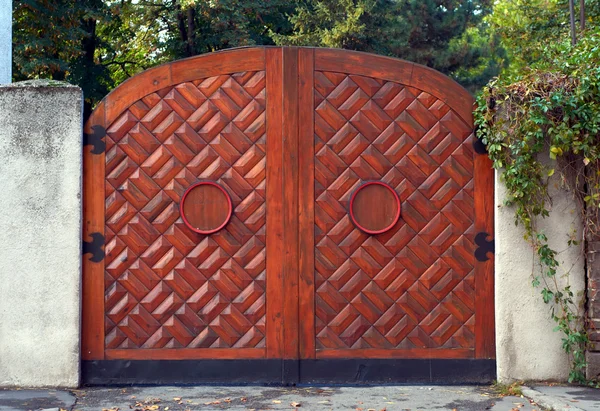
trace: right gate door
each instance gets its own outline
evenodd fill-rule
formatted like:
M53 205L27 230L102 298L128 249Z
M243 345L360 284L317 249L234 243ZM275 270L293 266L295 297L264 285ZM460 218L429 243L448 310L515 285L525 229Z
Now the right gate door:
M402 376L431 381L444 380L443 375L494 375L493 361L484 361L495 358L493 292L493 173L484 149L475 138L472 115L473 101L468 92L450 79L433 70L404 61L340 50L298 49L298 148L299 358L330 361L306 361L303 373L312 381L331 380L347 372L343 379L402 380Z

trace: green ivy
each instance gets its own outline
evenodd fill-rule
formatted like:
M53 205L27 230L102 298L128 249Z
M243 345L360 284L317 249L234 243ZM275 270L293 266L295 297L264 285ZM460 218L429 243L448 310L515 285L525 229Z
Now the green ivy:
M549 215L548 179L556 173L581 202L582 218L585 234L589 239L599 235L598 221L600 201L600 29L586 34L574 48L567 42L547 47L543 61L515 75L492 80L478 97L475 118L478 136L484 143L495 168L499 169L508 191L507 205L515 206L516 223L524 226L526 239L530 242L542 266L541 273L532 273L532 285L540 287L543 301L551 306L552 317L557 323L556 330L562 332L563 348L573 359L569 382L585 382L585 349L589 340L585 330L584 321L569 285L562 287L557 279L559 267L557 252L548 245L548 238L538 227L537 221ZM575 246L580 243L573 234L568 246ZM551 161L541 161L546 154Z

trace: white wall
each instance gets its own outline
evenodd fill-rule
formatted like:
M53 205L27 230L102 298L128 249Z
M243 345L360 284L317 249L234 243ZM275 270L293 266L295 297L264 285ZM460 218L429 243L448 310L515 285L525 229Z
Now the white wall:
M497 365L498 381L509 382L515 380L565 380L568 376L571 362L561 347L561 333L552 331L557 324L551 319L550 306L543 303L540 288L534 289L531 284L532 269L539 271L539 265L534 262L532 247L523 239L524 232L522 226L515 226L514 208L503 206L507 188L499 180L499 173L496 173L496 181L495 290ZM560 277L564 269L572 268L568 279L574 292L581 298L585 285L584 260L581 248L576 246L569 248L567 244L569 234L575 229L581 237L580 215L572 195L558 186L558 178L553 177L550 186L552 201L550 217L541 221L540 227L547 235L550 247L557 251L565 250L558 255L561 266ZM566 279L563 275L560 280L564 283Z
M75 387L79 382L81 258L82 91L76 86L44 86L34 82L0 86L0 386L52 386Z

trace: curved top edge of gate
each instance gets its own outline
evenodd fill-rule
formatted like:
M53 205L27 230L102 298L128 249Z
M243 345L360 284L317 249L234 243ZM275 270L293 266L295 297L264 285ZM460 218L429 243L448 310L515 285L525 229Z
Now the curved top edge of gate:
M109 125L132 104L146 96L163 88L184 82L218 75L244 71L257 71L266 69L266 49L283 49L276 46L261 46L259 47L244 47L228 49L169 62L147 70L128 79L113 90L99 103L86 124L86 129L95 124ZM315 71L328 71L367 76L395 82L427 92L446 103L469 125L473 125L472 111L474 100L471 94L456 81L436 70L410 61L369 53L342 49L316 48L305 47L314 50Z

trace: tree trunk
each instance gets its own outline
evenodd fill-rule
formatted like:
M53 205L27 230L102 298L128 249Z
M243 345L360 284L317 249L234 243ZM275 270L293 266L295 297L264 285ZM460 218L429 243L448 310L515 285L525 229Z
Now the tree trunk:
M191 5L187 10L187 48L191 56L196 55L195 44L195 8Z
M96 27L97 23L95 19L88 19L83 21L82 28L86 31L87 35L82 38L82 49L84 53L82 60L83 66L86 71L84 78L89 82L89 85L93 87L93 83L97 81L94 75L93 70L95 63L94 58L97 45ZM92 109L95 102L91 98L84 96L84 123L88 119L92 112Z
M194 16L194 12L193 7L189 7L184 16L184 10L182 10L181 5L177 4L176 6L177 10L177 23L180 35L181 40L184 45L184 57L190 57L194 55Z
M576 45L577 41L575 25L575 19L574 4L574 0L569 0L570 20L571 34L572 46Z

